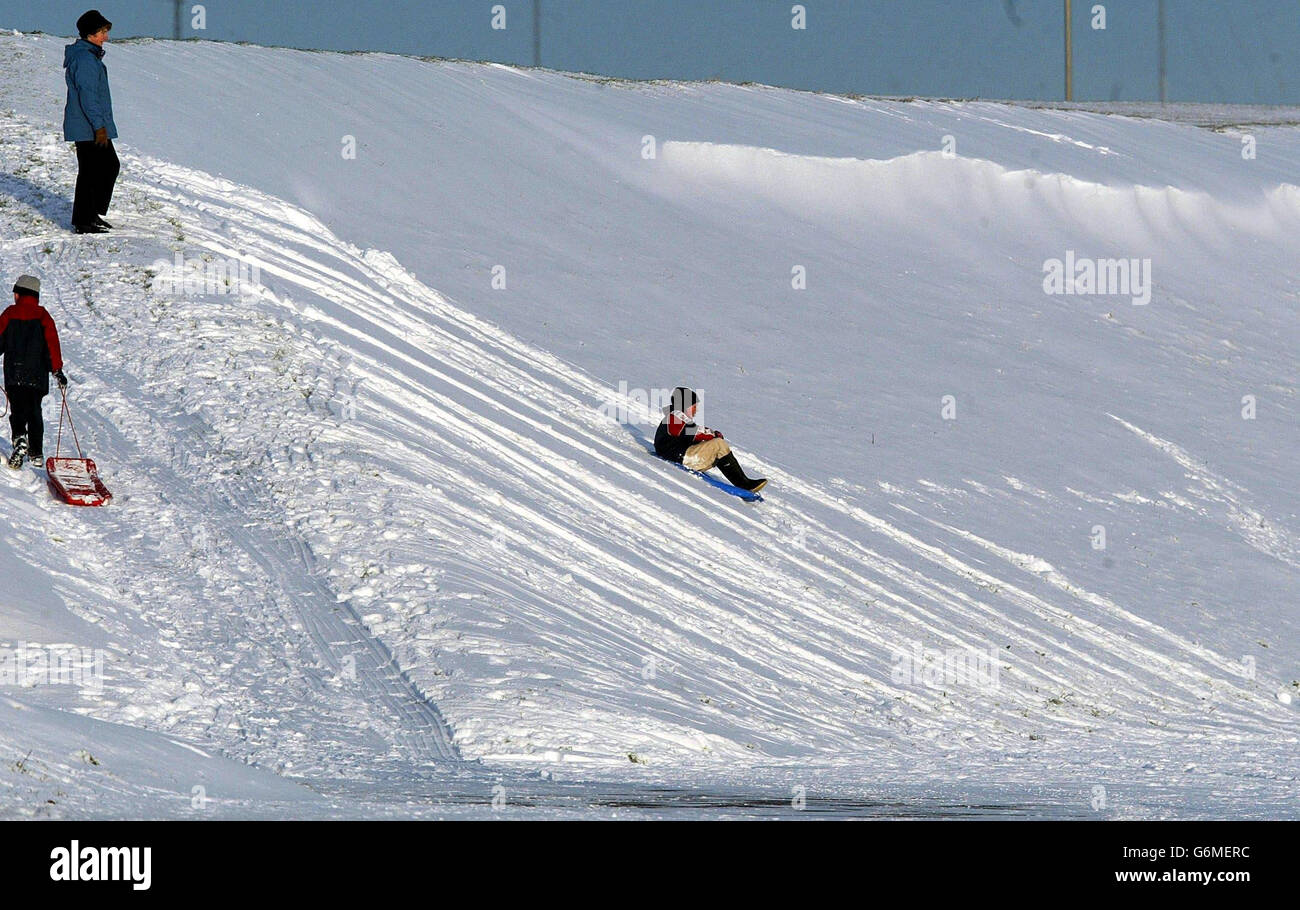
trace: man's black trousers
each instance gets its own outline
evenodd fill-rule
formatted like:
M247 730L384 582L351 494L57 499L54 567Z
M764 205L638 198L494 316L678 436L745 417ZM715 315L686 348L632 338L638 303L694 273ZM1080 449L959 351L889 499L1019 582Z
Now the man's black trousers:
M99 146L93 141L75 142L79 168L71 223L75 226L88 226L94 224L97 217L107 213L120 167L120 162L111 141L105 146Z

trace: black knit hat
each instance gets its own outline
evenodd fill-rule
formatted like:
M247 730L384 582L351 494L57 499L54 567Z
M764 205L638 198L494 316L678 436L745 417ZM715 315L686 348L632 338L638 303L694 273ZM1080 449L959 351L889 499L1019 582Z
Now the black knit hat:
M673 390L671 401L671 410L684 412L691 407L698 404L698 395L691 389L684 387L678 387Z
M77 21L76 25L81 38L94 34L106 27L111 29L112 23L108 20L97 10L92 9L83 14Z

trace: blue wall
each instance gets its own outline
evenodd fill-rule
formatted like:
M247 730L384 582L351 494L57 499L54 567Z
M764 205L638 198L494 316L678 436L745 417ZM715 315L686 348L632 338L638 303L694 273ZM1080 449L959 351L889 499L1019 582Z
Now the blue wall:
M801 33L790 28L792 0L542 0L542 63L549 67L633 78L719 79L854 93L1056 100L1063 97L1063 0L804 0L809 28ZM340 50L375 50L529 64L533 57L533 0L362 0L336 5L307 0L216 0L206 3L207 30L195 32L185 14L185 36ZM1169 100L1300 105L1300 0L1166 0ZM1079 100L1157 100L1157 0L1110 0L1105 31L1090 28L1095 0L1074 0L1075 94ZM93 2L115 23L114 36L171 36L173 3L167 0L0 0L0 27L70 34L77 16ZM491 8L498 2L507 9L507 29L491 29Z

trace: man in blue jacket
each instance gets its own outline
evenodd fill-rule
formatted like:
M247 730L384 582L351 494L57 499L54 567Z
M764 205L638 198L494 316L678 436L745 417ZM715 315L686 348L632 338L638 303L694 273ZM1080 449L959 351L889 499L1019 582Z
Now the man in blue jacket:
M112 25L98 10L89 10L76 22L81 39L65 48L65 78L68 90L64 121L64 139L75 143L79 168L71 223L76 233L103 233L112 227L102 217L108 210L120 166L112 141L117 136L106 67L103 62L104 45Z

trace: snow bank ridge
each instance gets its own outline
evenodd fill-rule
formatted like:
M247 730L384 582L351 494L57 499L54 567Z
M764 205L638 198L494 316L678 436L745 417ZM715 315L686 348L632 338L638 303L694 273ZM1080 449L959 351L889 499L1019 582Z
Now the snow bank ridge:
M1286 182L1266 191L1262 198L1229 199L1179 187L1095 183L1063 173L1009 168L994 161L933 151L920 151L889 159L842 158L795 154L770 148L671 140L662 144L661 160L681 178L724 188L730 195L754 195L805 216L812 214L946 226L964 231L991 218L1041 224L1042 215L1055 216L1122 241L1141 242L1165 232L1186 232L1219 238L1226 229L1282 239L1300 228L1300 186Z

